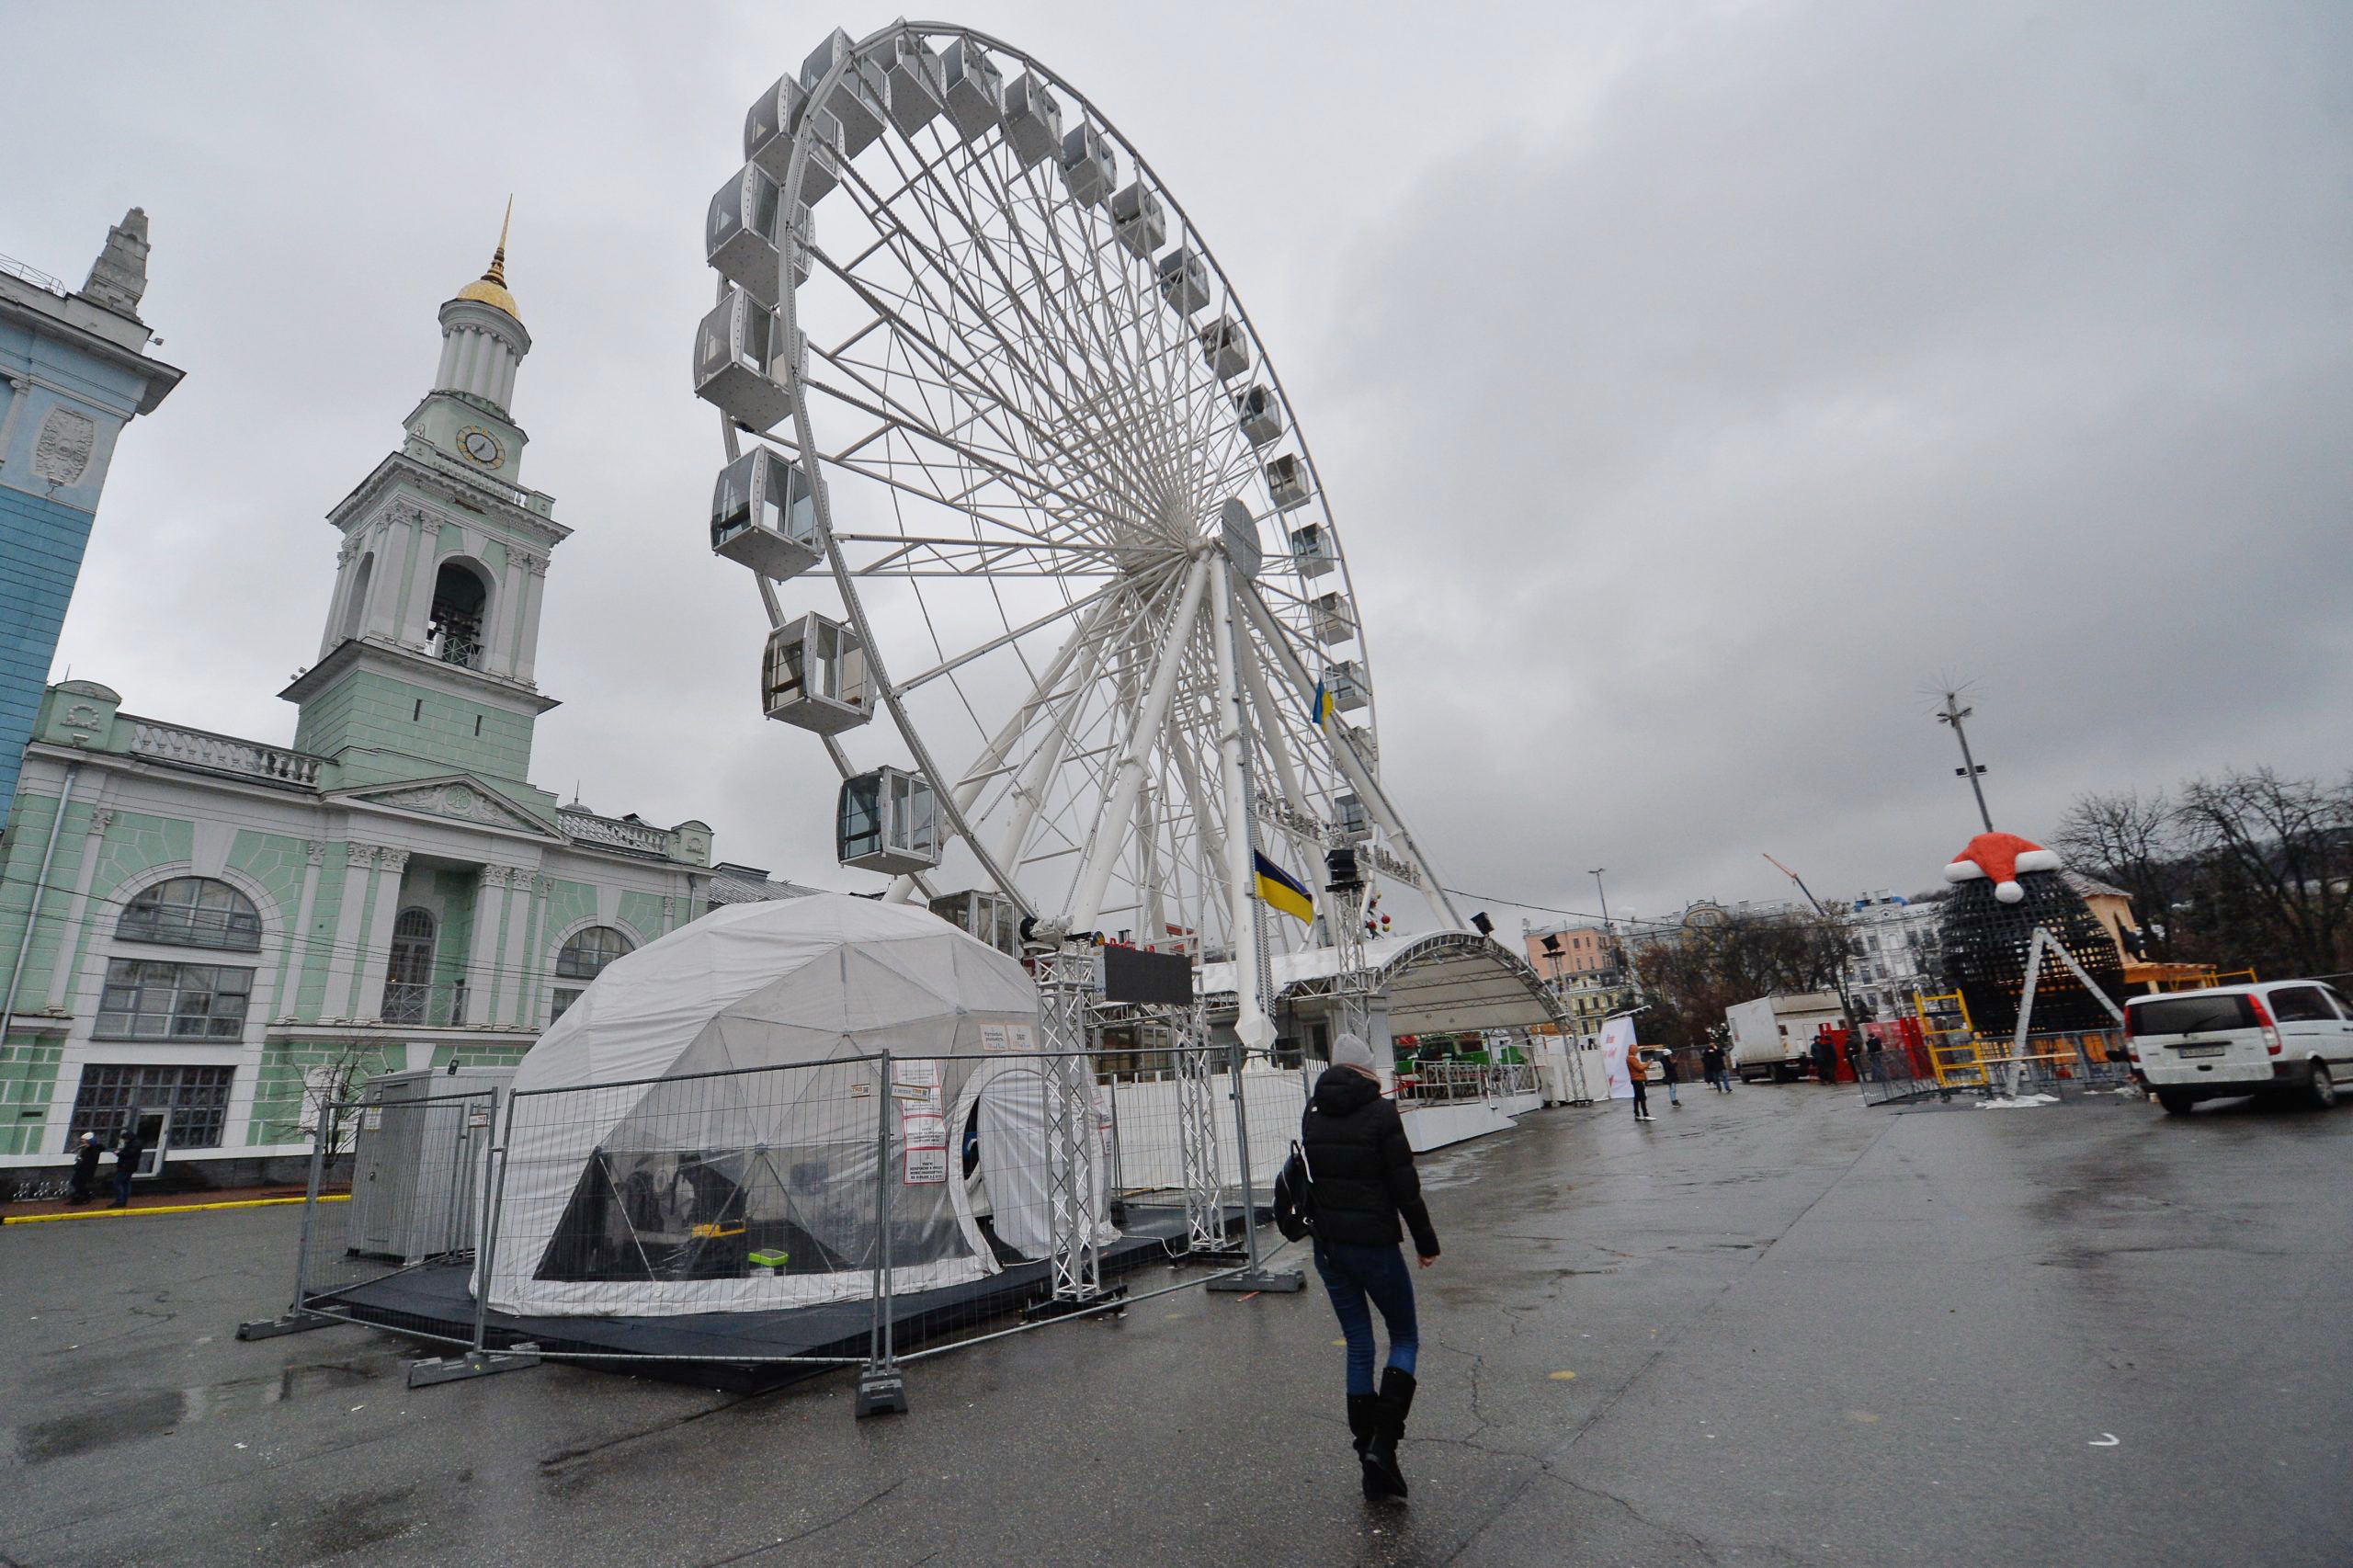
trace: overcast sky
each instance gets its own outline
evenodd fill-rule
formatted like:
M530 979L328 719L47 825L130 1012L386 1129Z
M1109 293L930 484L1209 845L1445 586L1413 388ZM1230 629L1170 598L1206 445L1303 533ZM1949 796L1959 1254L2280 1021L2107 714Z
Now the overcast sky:
M1768 850L1824 892L1927 886L1976 825L1949 734L1927 718L1941 674L1972 676L1996 825L2040 837L2075 795L2249 765L2341 775L2353 681L2353 9L2341 5L1702 4L1022 6L975 0L949 16L1021 44L1086 94L1155 165L1233 279L1294 400L1347 544L1381 699L1383 778L1447 877L1514 928L1506 900L1591 909L1591 866L1608 866L1613 911L1780 894ZM12 150L0 186L0 251L79 284L110 222L143 204L154 240L145 313L188 380L121 443L58 659L146 715L282 742L294 714L274 693L318 652L336 542L322 517L390 448L437 363L436 307L485 265L506 193L517 196L508 277L536 346L517 381L525 470L575 532L553 562L537 677L563 704L540 724L536 781L602 812L713 823L722 855L830 887L872 885L830 863L831 769L809 737L757 717L756 596L700 538L718 443L686 380L690 329L711 290L698 243L706 199L736 164L745 106L837 24L866 32L889 15L793 6L108 6L16 3L7 11Z

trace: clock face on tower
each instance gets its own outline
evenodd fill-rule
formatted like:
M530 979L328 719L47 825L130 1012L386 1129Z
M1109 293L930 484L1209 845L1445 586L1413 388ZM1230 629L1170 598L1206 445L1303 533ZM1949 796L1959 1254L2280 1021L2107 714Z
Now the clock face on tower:
M486 468L496 468L502 463L504 455L502 444L490 432L478 426L468 426L460 430L457 437L460 449L468 459Z

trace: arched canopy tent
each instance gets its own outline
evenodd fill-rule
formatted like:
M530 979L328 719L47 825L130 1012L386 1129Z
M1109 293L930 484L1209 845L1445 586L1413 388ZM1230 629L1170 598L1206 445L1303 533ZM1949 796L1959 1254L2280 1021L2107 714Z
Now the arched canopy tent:
M493 1307L523 1315L644 1315L794 1307L868 1296L881 1253L878 1197L887 1195L892 1289L904 1293L974 1280L1001 1267L974 1214L977 1195L1014 1253L1041 1253L1046 1081L1018 1051L1035 1039L1037 992L1020 964L921 908L821 894L724 907L608 964L520 1063L489 1297ZM978 1128L983 1164L965 1180L962 1128ZM783 1253L780 1267L751 1262Z
M1448 930L1368 942L1363 952L1376 988L1386 995L1389 1026L1395 1034L1453 1033L1564 1024L1557 1004L1534 969L1522 959L1486 937L1465 931ZM1279 996L1287 999L1326 994L1337 971L1338 955L1335 949L1321 947L1274 957L1272 978ZM1235 985L1233 964L1204 965L1199 987L1210 997L1232 996Z

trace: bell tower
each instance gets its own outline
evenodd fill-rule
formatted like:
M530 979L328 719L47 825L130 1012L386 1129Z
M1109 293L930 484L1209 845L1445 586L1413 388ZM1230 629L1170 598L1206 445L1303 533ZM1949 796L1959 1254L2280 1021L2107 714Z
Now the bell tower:
M466 773L552 820L554 800L527 783L533 724L556 701L540 693L534 676L541 597L551 550L570 533L553 519L553 498L520 485L520 457L528 438L512 415L518 370L532 344L506 280L507 227L504 226L489 268L440 306L441 351L431 389L404 422L404 440L328 517L344 539L317 663L280 694L300 707L295 746L333 759L346 786Z

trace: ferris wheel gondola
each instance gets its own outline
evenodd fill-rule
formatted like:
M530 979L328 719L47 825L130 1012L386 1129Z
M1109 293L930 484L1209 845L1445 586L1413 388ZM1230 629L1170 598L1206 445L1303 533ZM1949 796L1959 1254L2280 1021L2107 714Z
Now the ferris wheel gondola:
M1252 851L1309 873L1332 842L1361 842L1374 873L1422 892L1430 926L1461 924L1381 784L1371 660L1339 534L1292 406L1240 299L1173 195L1094 104L1023 51L961 27L903 22L858 41L838 30L750 108L741 167L711 201L706 242L722 283L695 345L695 390L721 411L726 460L713 491L712 549L752 569L773 628L762 663L765 713L821 736L844 778L837 833L844 863L892 875L889 898L925 897L1002 930L1005 909L1203 957L1245 956L1262 925L1251 903ZM1286 926L1273 946L1330 942L1328 930Z

